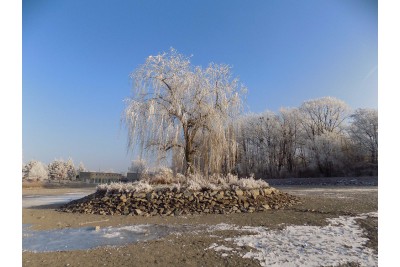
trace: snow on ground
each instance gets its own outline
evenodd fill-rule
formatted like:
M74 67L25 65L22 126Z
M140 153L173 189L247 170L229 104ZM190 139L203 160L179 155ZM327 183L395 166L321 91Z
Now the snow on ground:
M262 266L336 266L342 263L351 262L357 262L362 266L378 266L378 261L377 256L372 249L365 247L365 243L369 240L363 236L363 230L356 224L356 219L364 219L368 217L377 217L377 212L358 215L357 217L342 216L327 220L329 225L321 227L319 226L288 226L282 230L269 230L263 227L252 227L248 226L242 227L225 224L220 224L209 228L210 231L222 230L230 230L249 231L252 235L243 235L232 238L226 238L225 241L229 241L238 247L247 246L253 249L249 252L239 254L244 258L252 258L258 260ZM229 250L224 246L220 246L214 243L207 249L213 249L217 251L223 251L225 257L228 252L234 252L233 249Z

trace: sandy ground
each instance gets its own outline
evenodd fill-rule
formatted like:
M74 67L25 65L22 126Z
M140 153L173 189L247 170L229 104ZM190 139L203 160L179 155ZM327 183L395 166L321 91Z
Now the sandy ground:
M247 214L234 214L226 215L214 214L172 217L107 216L97 215L61 213L54 210L57 205L26 208L22 210L23 224L33 224L32 229L41 230L63 228L76 228L84 226L101 226L99 227L133 225L137 224L202 225L233 224L239 226L260 226L267 227L272 230L281 229L289 225L308 225L323 226L328 225L326 218L336 218L343 215L355 216L362 213L374 212L378 211L378 192L377 187L320 187L316 188L287 186L275 186L283 191L301 197L303 203L286 210L271 210L266 212ZM117 247L105 247L80 251L49 252L43 253L22 252L22 258L23 266L260 266L260 262L254 259L244 258L236 254L221 257L221 253L210 248L214 243L230 245L223 239L238 236L238 231L219 231L211 233L199 233L195 232L182 235L170 235L161 239ZM365 235L369 240L367 245L377 253L378 248L377 235L378 218L369 218L356 220L364 231ZM23 189L23 195L56 195L80 192L93 193L95 188L84 188L40 189ZM242 247L243 252L250 251L249 247ZM351 263L342 266L358 266Z

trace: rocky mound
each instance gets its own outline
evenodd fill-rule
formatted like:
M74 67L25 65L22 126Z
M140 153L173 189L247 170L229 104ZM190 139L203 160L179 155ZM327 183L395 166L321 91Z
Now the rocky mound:
M84 213L106 215L133 215L152 216L156 215L171 216L176 216L188 214L195 214L212 213L216 214L247 213L284 208L299 202L298 198L271 187L258 189L246 190L237 189L235 190L214 190L190 191L186 189L169 188L155 189L149 192L126 192L99 190L93 194L83 198L71 202L61 207L59 211L67 212Z

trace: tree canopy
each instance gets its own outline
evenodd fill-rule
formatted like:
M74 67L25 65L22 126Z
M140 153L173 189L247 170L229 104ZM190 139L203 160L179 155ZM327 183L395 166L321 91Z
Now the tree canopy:
M128 146L133 150L138 149L141 155L146 154L156 155L158 160L165 159L168 153L176 159L181 159L186 173L192 173L196 170L201 170L206 173L217 171L227 162L227 157L234 152L232 133L228 126L240 112L242 104L241 96L246 92L245 87L239 83L238 79L232 77L230 65L210 63L206 68L192 65L189 58L172 49L168 52L148 57L143 65L139 66L130 76L133 82L133 95L126 100L126 106L123 117L128 130Z

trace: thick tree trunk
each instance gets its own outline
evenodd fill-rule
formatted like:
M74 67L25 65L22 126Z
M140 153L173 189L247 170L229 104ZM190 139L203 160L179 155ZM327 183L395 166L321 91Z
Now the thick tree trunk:
M188 141L185 146L185 151L186 169L186 174L193 174L194 172L193 161L193 157L191 149L191 143L192 142Z

